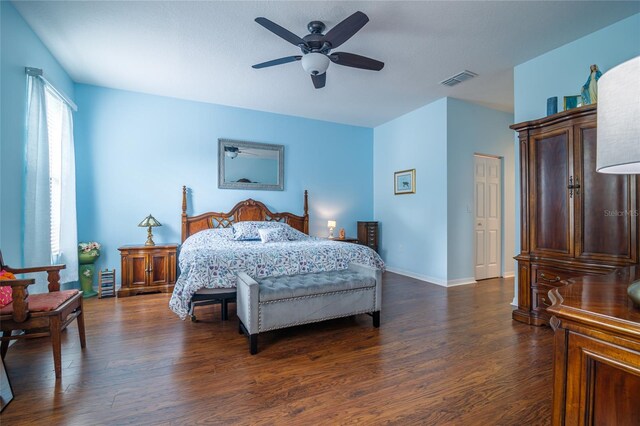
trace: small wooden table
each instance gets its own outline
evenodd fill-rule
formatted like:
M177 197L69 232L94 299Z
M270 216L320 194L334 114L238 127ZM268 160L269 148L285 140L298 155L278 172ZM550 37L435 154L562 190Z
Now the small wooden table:
M177 269L177 244L159 244L154 246L136 245L128 245L117 248L121 253L121 287L116 294L119 298L143 293L158 292L172 293L176 281Z
M640 278L640 265L620 269L607 275L587 276L573 280L565 287L553 289L548 293L553 303L547 310L552 314L551 324L555 332L554 351L553 425L640 425L640 308L634 307L626 292L629 284Z
M332 241L355 243L357 244L359 242L357 238L347 237L346 237L342 239L335 237L337 238L324 238L331 241Z

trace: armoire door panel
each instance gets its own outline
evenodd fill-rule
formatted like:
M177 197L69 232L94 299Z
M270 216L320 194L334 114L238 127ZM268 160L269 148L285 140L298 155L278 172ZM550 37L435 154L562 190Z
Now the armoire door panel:
M539 135L534 135L531 141L531 172L534 176L530 190L532 195L531 199L536 201L531 206L531 232L532 252L542 253L547 252L558 255L573 256L573 241L572 202L568 187L570 178L572 178L572 141L571 128L562 130Z
M576 176L580 177L580 187L575 199L576 205L576 257L588 259L598 259L612 262L635 263L636 255L631 248L635 246L635 223L637 213L634 209L635 180L628 175L605 174L596 172L596 127L579 127L575 129L577 135L576 154Z

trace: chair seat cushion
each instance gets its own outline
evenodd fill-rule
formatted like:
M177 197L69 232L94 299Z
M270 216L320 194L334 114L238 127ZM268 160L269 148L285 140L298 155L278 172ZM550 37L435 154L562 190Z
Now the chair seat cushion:
M75 290L67 290L55 292L29 295L28 299L30 312L46 312L53 311L72 297L79 293L79 291L74 289ZM13 303L9 304L0 309L0 315L11 314L13 313Z
M12 302L12 286L0 286L0 308L6 306ZM0 281L5 280L12 280L16 279L14 274L5 270L0 270Z

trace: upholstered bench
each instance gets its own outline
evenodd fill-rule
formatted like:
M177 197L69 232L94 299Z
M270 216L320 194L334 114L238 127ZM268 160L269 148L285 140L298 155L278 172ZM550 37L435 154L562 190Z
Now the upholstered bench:
M345 270L266 278L256 281L244 272L239 272L237 280L237 312L239 319L239 332L248 335L251 354L257 354L257 338L259 333L287 327L365 313L372 314L374 327L379 327L380 317L382 274L380 270L357 264L350 264L349 269Z

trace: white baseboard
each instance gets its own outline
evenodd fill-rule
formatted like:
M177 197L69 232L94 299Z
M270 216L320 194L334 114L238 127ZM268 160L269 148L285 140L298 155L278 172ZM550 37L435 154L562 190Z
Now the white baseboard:
M452 280L445 280L438 278L427 276L404 270L392 267L386 267L387 271L399 274L405 276L441 286L444 287L450 287L471 284L477 284L476 280L472 277Z
M467 277L469 278L465 278L450 280L447 281L447 287L459 286L464 285L473 284L477 284L477 281L472 277Z
M390 272L417 279L423 281L445 287L447 287L447 282L441 279L427 276L396 268L387 266L385 269Z
M515 277L515 271L505 271L502 277L505 278L510 278Z

